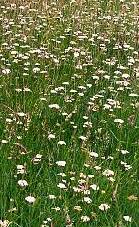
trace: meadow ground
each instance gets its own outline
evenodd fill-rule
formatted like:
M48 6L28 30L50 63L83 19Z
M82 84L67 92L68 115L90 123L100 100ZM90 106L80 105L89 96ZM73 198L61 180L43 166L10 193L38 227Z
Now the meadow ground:
M1 0L0 9L1 32L0 41L0 57L1 65L0 78L1 82L0 87L1 104L0 119L1 148L0 155L0 227L69 227L73 226L80 227L139 227L139 51L139 0L104 0L63 0L35 1Z

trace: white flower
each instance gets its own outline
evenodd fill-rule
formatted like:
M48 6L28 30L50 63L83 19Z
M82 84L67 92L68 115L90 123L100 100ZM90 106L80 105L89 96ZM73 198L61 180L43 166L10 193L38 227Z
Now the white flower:
M57 174L58 176L65 177L67 175L64 173L61 173Z
M53 134L49 134L48 137L49 141L51 139L55 139L55 135Z
M102 173L104 176L113 176L114 174L115 173L111 170L107 169Z
M70 93L76 93L78 91L73 89L72 89L71 88Z
M74 210L81 211L83 209L79 206L74 206Z
M24 199L29 203L34 203L36 200L36 198L31 196L29 196Z
M85 202L89 204L93 201L88 197L85 197L83 198L84 202Z
M100 210L105 211L111 207L107 204L101 204L99 207Z
M97 170L101 170L101 167L99 166L95 166L93 167Z
M20 92L23 90L19 88L18 88L16 89L15 90L15 91Z
M121 153L123 154L127 154L130 153L126 150L121 150Z
M63 168L66 164L66 162L64 161L58 161L55 163L59 166L63 166Z
M115 119L114 122L116 123L120 123L120 124L124 123L124 120L120 119Z
M19 186L24 187L28 186L28 184L26 180L18 180L18 182Z
M84 141L87 139L86 137L82 136L79 137L79 138Z
M134 93L129 94L130 97L138 97L139 95Z
M33 67L33 72L36 73L40 71L40 68L39 67L35 67L34 69Z
M60 183L56 186L62 189L66 189L66 188L65 184L61 183Z
M79 187L73 187L73 191L75 192L79 192L78 193L82 191Z
M124 220L128 222L131 222L132 218L133 217L127 216L123 216Z
M49 197L48 195L49 199L55 199L57 197L54 195L49 195Z
M17 174L22 174L26 173L26 167L22 165L17 165Z
M122 73L122 78L126 79L130 77L130 75L125 73L123 75Z
M26 87L23 89L23 91L28 92L30 92L32 90Z
M26 114L22 112L18 112L17 115L21 117L27 116L26 115Z
M9 142L6 140L2 140L1 143L6 144Z
M53 208L50 209L57 211L60 211L60 207L55 207Z
M60 141L59 140L58 145L65 145L67 144L63 141Z
M85 222L89 222L90 220L91 219L87 216L81 216L81 221Z
M76 57L74 58L79 57L79 53L78 52L74 52L74 57Z
M0 226L3 227L8 227L10 224L11 223L7 220L3 220L5 221L0 220Z
M99 186L95 185L97 184L93 184L89 186L91 187L89 188L91 188L96 191L99 190Z
M42 97L39 99L42 101L46 101L46 98Z
M36 154L36 155L32 160L34 164L38 164L41 160L42 156L41 154Z
M90 156L93 157L97 158L98 156L99 155L95 152L90 152Z
M65 85L69 85L69 82L64 82L61 84Z
M49 108L60 109L60 106L57 104L51 104L50 103Z
M6 118L6 121L7 123L11 123L13 120L9 118Z
M37 159L41 159L42 157L42 155L41 154L37 154L35 158Z
M2 72L5 76L6 75L10 73L11 72L10 69L3 69Z
M11 55L16 55L18 52L14 50L12 52L11 50Z

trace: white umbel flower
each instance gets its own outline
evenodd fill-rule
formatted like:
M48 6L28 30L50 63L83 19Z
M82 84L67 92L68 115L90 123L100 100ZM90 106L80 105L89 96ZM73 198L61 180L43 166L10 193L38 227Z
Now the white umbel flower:
M55 163L59 166L60 166L64 167L66 164L66 162L64 161L58 161Z
M90 156L96 158L98 157L98 154L95 152L90 152Z
M83 201L89 204L92 202L91 198L87 197L85 197L84 196Z
M61 183L60 183L56 186L62 189L66 189L66 188L65 184Z
M81 221L84 222L89 222L90 220L91 219L87 216L81 216Z
M131 222L132 218L133 217L127 216L123 216L123 219L128 222Z
M124 120L120 119L115 119L114 122L116 123L123 124L124 122Z
M49 141L51 139L55 139L55 135L53 134L49 134L48 137Z
M95 191L99 190L99 186L95 185L97 184L93 184L89 186L91 187L90 188L94 190Z
M50 103L49 108L54 109L60 109L60 106L57 104L51 104Z
M28 184L26 180L18 180L18 185L22 187L24 187L28 186Z
M114 174L115 173L111 170L107 169L102 173L104 176L113 176Z
M63 141L60 141L59 140L58 145L65 145L67 144Z
M29 203L32 204L36 201L36 198L32 196L28 196L24 199Z
M109 209L111 207L107 204L101 204L99 207L100 210L105 211Z

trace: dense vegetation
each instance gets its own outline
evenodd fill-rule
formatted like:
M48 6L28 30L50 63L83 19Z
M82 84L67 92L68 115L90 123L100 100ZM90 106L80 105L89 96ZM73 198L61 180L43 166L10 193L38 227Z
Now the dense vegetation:
M1 47L0 52L1 69L0 74L1 83L0 88L1 103L0 120L1 147L0 156L1 169L0 174L0 209L1 217L0 226L21 227L69 227L73 226L80 227L88 226L93 227L139 227L139 221L139 51L139 23L138 0L133 1L129 0L80 0L20 1L1 1L0 9L1 33L0 43Z

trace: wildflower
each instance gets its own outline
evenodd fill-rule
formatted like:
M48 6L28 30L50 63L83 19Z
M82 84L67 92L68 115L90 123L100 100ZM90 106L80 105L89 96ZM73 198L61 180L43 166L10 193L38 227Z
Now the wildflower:
M66 188L65 184L61 183L60 183L56 186L62 189L66 189Z
M17 165L17 174L22 174L26 173L26 169L25 166L21 165Z
M130 153L126 150L121 150L121 153L123 154L127 154Z
M74 206L74 210L81 211L82 211L82 210L81 206Z
M117 123L123 124L124 122L124 120L120 119L115 119L114 122Z
M134 93L132 93L128 95L130 96L128 97L138 97L139 95Z
M57 174L58 176L65 177L67 175L64 173L61 173Z
M82 191L79 187L73 187L73 191L75 192L79 192L78 193Z
M6 140L2 140L1 143L3 144L7 144L9 142Z
M41 154L36 154L36 155L32 160L34 164L38 164L41 160L42 156Z
M3 69L2 72L4 75L8 75L11 71L10 69Z
M59 140L58 145L65 145L67 144L63 141L60 141Z
M9 118L6 118L6 121L7 123L11 123L13 120Z
M64 161L58 161L55 163L59 166L63 166L63 168L66 164L66 162Z
M88 139L84 136L80 136L79 138L84 141Z
M133 201L137 201L138 199L138 197L134 195L130 195L129 197L128 195L128 200Z
M36 201L36 198L32 196L29 196L24 199L29 203L32 204Z
M70 93L76 93L78 91L73 89L72 89L71 88Z
M30 89L26 87L22 90L25 92L31 92L31 89Z
M75 58L79 57L79 53L78 52L74 52L74 58Z
M90 152L90 156L93 157L97 158L98 156L99 155L95 152Z
M28 186L28 184L26 180L18 180L18 182L19 186L24 187Z
M50 139L54 139L55 137L55 135L53 134L49 134L48 137L49 141Z
M111 207L107 204L101 204L99 207L100 210L105 211Z
M40 100L42 101L46 101L47 99L43 97L41 97Z
M97 170L101 170L101 167L99 166L95 166L93 167Z
M48 198L51 199L56 199L56 196L54 195L49 195Z
M60 109L60 106L57 104L51 104L50 103L49 108L53 109L52 108L56 109Z
M18 112L17 114L19 117L23 117L27 115L26 114L22 112Z
M123 219L128 222L131 222L132 218L133 217L127 216L123 216Z
M40 68L36 67L34 69L33 67L33 72L36 73L38 73L40 70Z
M115 173L111 170L107 169L102 173L104 176L113 176L114 174Z
M8 212L12 212L17 211L17 208L15 207L10 209L9 208Z
M50 209L57 211L60 211L60 207L55 207L53 208Z
M91 187L89 188L91 188L95 191L99 190L99 186L95 185L97 184L93 184L89 186Z
M85 222L89 222L90 220L91 219L87 216L81 216L81 221Z
M11 222L7 221L9 220L3 220L5 221L0 220L0 226L3 227L8 227L9 226Z
M84 202L85 202L89 204L93 201L88 197L85 197L83 198Z

